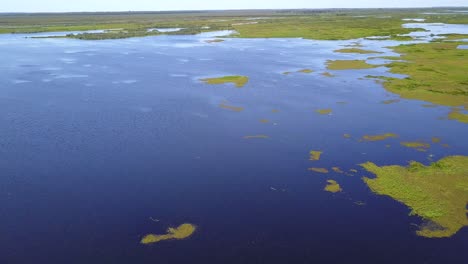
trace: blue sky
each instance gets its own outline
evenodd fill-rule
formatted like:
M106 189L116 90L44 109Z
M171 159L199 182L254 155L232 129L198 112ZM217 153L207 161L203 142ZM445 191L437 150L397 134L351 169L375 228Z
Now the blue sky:
M288 8L335 8L382 7L418 7L441 6L468 6L468 0L380 0L292 0L219 0L215 1L211 0L113 0L80 0L76 1L56 0L3 0L0 6L0 12L50 12L73 11L148 11L171 10L197 10L220 9L265 9Z

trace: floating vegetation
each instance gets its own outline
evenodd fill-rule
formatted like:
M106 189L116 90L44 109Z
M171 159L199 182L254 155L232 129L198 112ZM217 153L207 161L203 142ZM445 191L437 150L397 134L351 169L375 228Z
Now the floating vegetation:
M244 110L244 108L243 107L239 107L227 105L223 103L219 105L219 107L225 109L237 112L240 112Z
M280 111L277 109L272 109L272 113L278 113Z
M400 99L391 99L389 100L385 100L381 102L384 104L390 104L397 103L401 101Z
M336 193L341 192L342 190L341 186L334 180L327 180L327 184L324 189L324 190L329 192Z
M323 76L328 77L333 77L336 75L331 74L333 73L327 72L322 73Z
M314 72L310 69L304 69L297 71L300 73L308 73L306 74L311 73Z
M380 167L370 162L360 165L368 171L375 174L376 178L372 179L364 177L364 181L374 193L389 196L407 206L411 209L410 215L417 215L432 224L423 226L416 233L421 236L436 238L452 236L462 228L468 224L467 214L468 190L468 156L450 156L442 159L427 166L412 160L407 167L397 165Z
M224 84L230 83L235 84L236 87L240 88L244 86L248 83L249 79L248 77L244 76L223 76L225 77L212 78L208 78L202 79L200 80L204 82L207 84L215 85Z
M144 236L140 242L142 244L150 244L155 243L166 240L178 240L185 239L189 237L195 232L196 228L194 225L185 223L181 225L176 228L168 228L167 233L168 234L160 235L151 234Z
M380 65L373 65L369 64L364 60L328 60L327 63L327 68L330 70L338 70L359 69L366 69L375 68L379 66Z
M468 123L468 114L466 114L462 113L460 109L456 108L457 109L454 109L449 113L448 118L451 120L456 120L463 123Z
M308 160L315 161L316 161L320 159L321 155L324 152L320 151L310 151L310 159Z
M316 110L316 112L322 115L327 115L331 113L332 113L332 109L320 109Z
M267 139L270 137L266 135L251 135L249 136L245 136L242 138L247 139Z
M307 170L316 172L321 173L329 173L328 169L324 168L317 168L314 167L310 168Z
M440 143L441 141L441 139L437 137L432 137L431 140L433 143Z
M287 71L282 73L284 74L282 75L288 75L292 73L288 71Z
M384 133L386 134L376 135L364 135L362 139L366 141L381 141L390 138L397 138L398 136L397 134L391 133Z
M206 43L218 43L223 42L226 40L220 39L214 39L212 40L205 40Z
M359 172L355 169L351 169L348 171L355 173Z
M380 54L383 52L374 51L370 50L366 50L357 48L346 48L342 49L336 50L333 52L346 53L351 53L368 54Z
M343 137L346 138L351 138L351 135L349 134L343 134Z
M258 121L261 123L267 123L271 122L267 119L262 119Z
M332 167L332 170L337 173L344 173L344 171L343 171L338 167Z
M425 149L430 148L430 144L428 143L423 142L419 141L415 141L417 142L401 142L400 144L406 147L420 149Z

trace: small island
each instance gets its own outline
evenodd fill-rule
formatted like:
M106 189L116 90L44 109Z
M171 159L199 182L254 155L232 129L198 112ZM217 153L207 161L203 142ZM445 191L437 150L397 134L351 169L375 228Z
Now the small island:
M426 166L418 162L412 161L407 167L395 165L378 167L375 163L368 162L360 165L365 169L376 175L376 178L363 177L364 181L373 192L377 194L389 196L411 208L410 215L418 215L428 222L421 226L417 233L421 236L433 238L450 237L460 230L464 226L468 225L467 213L468 191L468 156L450 156Z
M230 83L234 84L237 88L241 88L245 86L248 83L249 79L247 76L222 76L224 77L208 78L202 79L200 80L206 83L206 84L215 85L226 84Z
M327 68L330 70L342 70L363 69L369 69L378 67L380 65L373 65L369 64L364 60L328 60L327 63Z
M155 243L166 240L178 240L185 239L189 237L195 232L196 228L194 225L186 223L181 225L176 228L168 228L167 233L168 234L159 235L153 234L149 234L143 237L140 243L143 244L150 244Z

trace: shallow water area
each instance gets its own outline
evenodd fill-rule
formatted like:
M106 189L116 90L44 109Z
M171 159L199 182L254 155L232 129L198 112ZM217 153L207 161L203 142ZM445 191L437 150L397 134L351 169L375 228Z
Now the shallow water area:
M397 103L387 104L381 102L399 99L367 76L394 76L381 64L384 59L369 59L378 56L399 56L387 47L409 42L364 39L341 41L321 41L298 39L256 39L224 38L224 42L215 45L204 42L214 37L230 35L232 30L188 36L155 36L140 38L94 41L61 38L45 39L24 38L30 35L0 35L2 53L0 82L1 158L0 198L3 204L0 213L0 263L251 263L328 263L332 262L363 263L361 248L365 248L368 260L377 263L463 263L468 231L464 228L448 240L424 239L415 235L421 218L408 215L408 208L389 198L372 194L361 180L361 176L372 176L357 165L371 160L378 165L405 164L411 159L425 164L448 155L468 155L467 125L443 118L453 109L441 106L427 109L422 101L401 99ZM150 246L139 244L145 234L166 234L167 227L177 227L184 223L193 223L198 229L187 240L162 241ZM368 69L327 70L327 60L363 60L380 66ZM207 85L199 79L221 76L247 76L250 80L240 90L231 84ZM429 141L434 137L441 138L441 144L433 143L426 153L402 146L399 142ZM350 54L333 52L358 41L363 49L377 51L383 54ZM364 135L382 135L388 133L399 135L379 141L362 141ZM342 192L331 193L323 190L329 179L338 182ZM310 159L310 150L321 151L320 159ZM283 72L311 69L309 74ZM324 115L316 113L321 109L332 109ZM324 77L323 72L330 72L334 77ZM322 168L322 174L308 168Z

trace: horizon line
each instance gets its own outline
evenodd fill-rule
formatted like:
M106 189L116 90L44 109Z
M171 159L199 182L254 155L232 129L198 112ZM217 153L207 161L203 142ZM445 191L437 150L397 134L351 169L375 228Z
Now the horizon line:
M342 10L371 9L425 9L448 8L468 8L468 4L467 6L425 6L403 7L332 7L328 8L324 7L320 8L276 8L270 9L266 8L234 9L199 9L177 10L123 10L95 11L41 11L37 12L23 11L0 11L0 14L63 14L70 13L68 14L79 13L142 13L147 12L147 13L170 12L211 12L234 11L262 11L285 10Z

